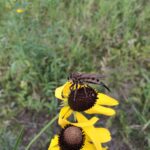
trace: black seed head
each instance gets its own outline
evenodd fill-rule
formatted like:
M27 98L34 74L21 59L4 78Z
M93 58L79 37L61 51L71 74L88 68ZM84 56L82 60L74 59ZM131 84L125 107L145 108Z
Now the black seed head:
M88 86L89 87L82 87L78 89L71 91L71 92L68 98L68 103L72 110L77 111L84 111L92 107L95 103L97 99L97 92L92 88Z

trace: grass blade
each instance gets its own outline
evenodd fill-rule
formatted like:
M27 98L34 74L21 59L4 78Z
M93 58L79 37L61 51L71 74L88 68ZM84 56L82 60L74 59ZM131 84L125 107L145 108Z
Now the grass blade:
M22 140L23 135L24 131L24 127L22 127L19 135L16 142L14 147L13 150L18 150L18 148Z

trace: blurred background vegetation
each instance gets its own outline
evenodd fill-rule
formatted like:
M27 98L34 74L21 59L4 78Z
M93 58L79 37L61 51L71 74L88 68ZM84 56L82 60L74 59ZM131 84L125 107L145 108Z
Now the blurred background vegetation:
M111 150L150 150L150 0L30 0L1 0L0 3L0 150L12 150L20 132L23 128L23 134L19 150L23 150L25 147L48 121L52 119L58 112L58 103L54 96L54 91L56 87L62 85L67 79L68 73L74 71L105 74L108 77L103 81L110 87L112 96L120 101L120 105L117 111L117 116L113 118L107 118L106 122L106 126L111 129L113 139L109 144ZM33 144L31 149L42 150L46 150L51 138L57 131L55 124L51 127ZM16 13L17 8L24 9L23 13Z

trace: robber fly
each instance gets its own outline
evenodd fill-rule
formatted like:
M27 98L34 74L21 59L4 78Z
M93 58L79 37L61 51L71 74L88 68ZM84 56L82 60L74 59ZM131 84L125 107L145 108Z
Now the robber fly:
M100 80L106 77L98 74L93 74L83 73L73 72L75 73L71 73L68 78L69 81L70 79L73 83L70 88L71 92L74 88L75 86L75 90L74 99L75 99L79 83L81 85L87 85L88 87L88 84L93 84L100 85L107 89L109 91L111 90ZM86 92L86 87L85 90L84 89L86 95L87 95Z

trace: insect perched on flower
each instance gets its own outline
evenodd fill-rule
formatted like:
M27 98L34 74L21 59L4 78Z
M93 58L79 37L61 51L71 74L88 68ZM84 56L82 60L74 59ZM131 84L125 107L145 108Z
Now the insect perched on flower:
M100 80L103 79L105 76L100 75L96 74L92 74L82 73L74 72L76 73L71 73L68 78L68 80L72 81L72 86L71 84L70 89L71 91L75 90L74 95L74 102L75 100L78 89L78 85L85 85L88 87L90 86L87 84L91 83L89 84L95 84L100 85L104 87L109 91L111 90ZM84 90L86 96L87 98L87 92L85 87ZM62 92L62 96L64 96L63 94Z
M76 85L77 87L77 84L86 84L84 83L88 84L88 83L100 85L104 86L109 92L111 90L100 80L106 77L98 74L92 74L82 73L74 72L76 73L71 73L68 79L73 81L73 85Z
M64 118L67 117L69 114L69 116L73 113L75 116L76 119L76 113L74 112L80 112L80 113L84 112L88 114L102 114L108 116L112 116L116 113L114 109L110 108L110 106L115 106L119 104L118 101L111 97L105 94L101 93L89 86L84 84L78 84L77 91L75 87L73 87L70 91L70 87L71 87L73 83L72 81L69 81L64 84L64 85L57 88L56 87L55 93L55 97L63 102L62 103L63 109L62 107L60 113ZM76 92L75 101L74 99L75 91ZM86 94L85 92L86 89Z

